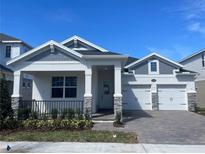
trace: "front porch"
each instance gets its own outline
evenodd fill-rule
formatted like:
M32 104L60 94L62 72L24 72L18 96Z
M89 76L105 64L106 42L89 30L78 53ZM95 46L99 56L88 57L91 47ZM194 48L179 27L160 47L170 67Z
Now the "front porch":
M72 109L76 112L79 112L88 114L95 119L100 120L114 120L115 114L118 112L122 112L121 100L122 96L116 95L121 89L121 84L119 84L119 80L121 83L121 69L118 68L112 65L94 65L88 69L81 71L28 71L20 71L14 72L14 86L12 98L12 106L17 116L17 112L19 108L27 108L38 113L40 118L46 115L51 116L52 109L57 109L59 116L62 114L65 109ZM22 100L22 91L21 87L22 83L22 77L24 73L32 75L33 79L32 96L32 100ZM108 114L108 116L104 115Z

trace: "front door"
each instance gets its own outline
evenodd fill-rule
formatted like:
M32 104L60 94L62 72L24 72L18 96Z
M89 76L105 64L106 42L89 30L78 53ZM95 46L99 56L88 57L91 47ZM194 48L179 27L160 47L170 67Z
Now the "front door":
M112 109L113 107L113 85L111 80L102 80L101 89L101 95L100 104L99 108L102 109Z

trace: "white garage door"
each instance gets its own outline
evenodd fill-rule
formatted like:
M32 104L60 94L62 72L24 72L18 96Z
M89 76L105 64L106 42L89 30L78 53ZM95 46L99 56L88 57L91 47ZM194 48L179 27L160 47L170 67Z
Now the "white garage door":
M187 88L183 85L160 85L159 87L158 85L158 90L159 106L159 110L186 110L187 108L186 97L186 93L185 88Z
M123 87L123 109L126 110L152 110L150 90L150 86L142 85L143 86L135 85L127 85Z

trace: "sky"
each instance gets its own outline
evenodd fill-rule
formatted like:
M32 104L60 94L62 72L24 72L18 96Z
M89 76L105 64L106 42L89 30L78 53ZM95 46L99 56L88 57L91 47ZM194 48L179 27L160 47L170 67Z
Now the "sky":
M177 61L201 49L205 48L205 0L0 0L0 32L14 36L26 42L32 46L35 47L47 41L52 39L60 42L73 35L77 35L98 45L110 51L122 53L123 54L140 58L152 52L156 52L170 59Z

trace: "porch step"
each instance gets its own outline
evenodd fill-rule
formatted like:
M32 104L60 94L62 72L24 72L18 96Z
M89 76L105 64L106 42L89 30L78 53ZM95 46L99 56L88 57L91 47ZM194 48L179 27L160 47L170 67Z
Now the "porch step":
M97 123L113 123L115 121L113 120L92 120L92 122Z
M113 122L114 120L114 114L112 113L94 113L96 114L92 114L92 121L95 122Z

